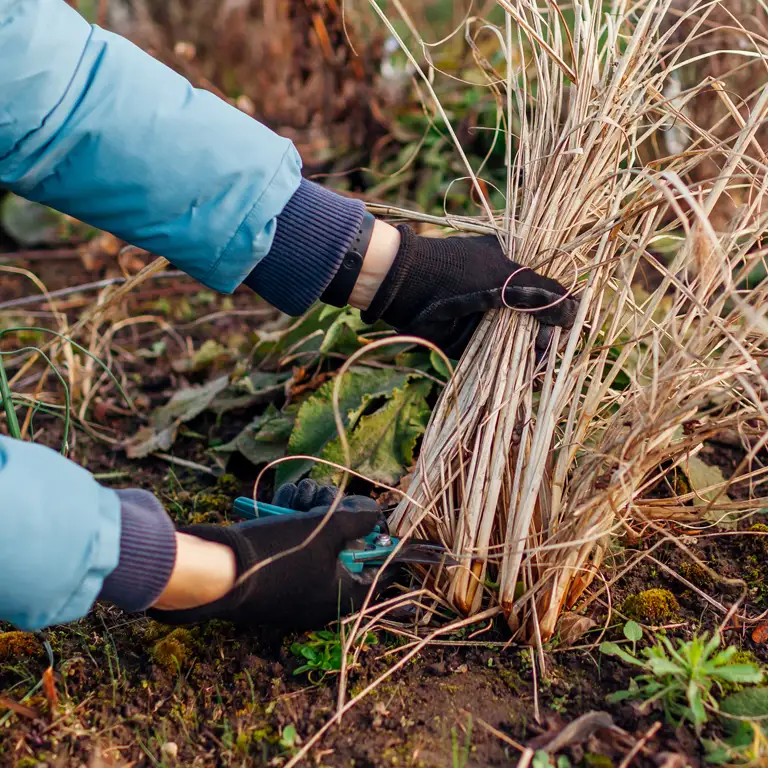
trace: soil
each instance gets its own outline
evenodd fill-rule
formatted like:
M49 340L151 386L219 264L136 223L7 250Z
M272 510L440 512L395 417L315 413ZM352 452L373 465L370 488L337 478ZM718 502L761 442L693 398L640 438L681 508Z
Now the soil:
M283 764L335 712L339 678L335 672L310 681L290 647L308 636L267 630L244 632L221 622L177 633L142 616L126 615L110 605L98 605L86 619L45 632L55 658L53 681L40 686L49 661L34 638L9 647L0 633L0 766L250 766ZM500 621L445 637L386 679L331 729L304 764L321 766L515 766L522 754L516 745L542 746L565 726L591 711L606 711L627 735L585 728L557 754L588 768L618 766L636 740L663 718L658 709L643 713L632 703L610 704L606 697L629 686L632 668L599 653L595 645L608 618L606 595L593 599L584 612L597 623L589 633L567 644L556 639L545 647L546 670L535 677L528 649L508 645L508 634ZM131 462L118 447L109 447L78 430L70 455L112 486L152 489L181 523L191 518L225 522L232 496L249 492L257 470L244 461L232 461L223 479L151 458ZM611 587L611 606L620 607L627 596L652 587L668 589L676 596L680 612L665 623L668 635L687 639L696 631L714 628L723 617L696 589L729 607L740 591L714 579L672 544L664 544ZM241 334L245 349L254 320L228 314L191 326L195 319L225 308L254 309L254 295L210 297L189 279L148 282L129 300L125 316L159 312L176 322L186 344L198 349L203 340ZM170 361L178 354L170 338L156 334L156 326L120 330L115 339L116 359L131 393L146 414L186 381ZM721 576L745 579L748 591L742 612L755 616L768 607L763 540L732 532L698 539L688 535L684 543ZM174 456L211 465L205 452L210 437L228 441L254 415L254 410L230 413L221 423L205 414L190 423L173 448ZM672 765L664 753L679 753L686 756L681 766L703 764L703 751L692 730L666 724L641 749L632 766ZM349 691L353 696L402 658L398 636L381 630L350 674ZM79 258L12 258L17 265L29 265L52 291L103 277L104 270L85 271ZM92 420L121 437L135 432L137 419L119 411L119 401L109 386L94 402ZM656 541L619 541L603 573L610 580L635 555ZM732 621L725 640L768 662L768 647L751 641L751 630ZM33 420L36 441L58 447L61 439L61 423L41 413ZM29 285L21 275L0 277L0 302L29 293ZM135 353L161 338L168 339L168 352L151 361ZM605 639L619 640L624 619L614 613ZM43 323L35 308L13 317L14 322ZM92 294L73 297L68 314L75 318ZM731 467L740 458L722 446L711 447ZM10 336L2 340L2 351L17 343ZM663 566L683 576L696 590L674 577ZM204 381L210 370L186 378Z

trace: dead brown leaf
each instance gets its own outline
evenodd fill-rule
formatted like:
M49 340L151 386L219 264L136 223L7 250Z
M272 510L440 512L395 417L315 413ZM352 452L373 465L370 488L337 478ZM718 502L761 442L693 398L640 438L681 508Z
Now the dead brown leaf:
M768 643L768 622L763 622L754 629L752 633L752 640L757 644L762 645Z
M560 644L563 646L569 646L573 645L585 635L588 631L597 626L596 622L587 616L582 616L575 613L566 613L560 618L559 627Z

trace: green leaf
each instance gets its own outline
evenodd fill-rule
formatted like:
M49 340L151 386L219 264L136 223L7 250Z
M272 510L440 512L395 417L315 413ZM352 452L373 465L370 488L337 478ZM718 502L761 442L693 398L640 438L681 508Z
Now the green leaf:
M720 704L720 711L728 715L746 718L761 718L768 717L768 687L760 687L758 688L749 688L733 694L724 699Z
M637 642L642 639L643 631L640 625L635 621L630 620L623 626L623 633L625 638L633 642Z
M340 313L333 321L325 334L319 351L324 354L334 351L348 354L359 348L364 343L359 340L357 332L367 326L360 317L359 310L348 308ZM321 320L325 318L321 315Z
M270 404L264 412L258 416L236 437L230 442L212 449L216 453L230 453L239 452L254 465L265 464L285 455L295 420L295 411L291 409L286 409L280 413L274 405Z
M437 354L434 350L430 350L430 362L437 374L446 380L450 379L451 374L449 369L440 355Z
M283 393L288 382L293 376L292 372L271 372L253 371L247 375L235 379L228 388L212 401L210 408L213 412L219 415L238 409L251 407L268 401Z
M326 446L338 438L332 403L334 383L333 379L325 384L302 404L288 446L288 453L322 457ZM361 367L354 367L342 377L339 396L339 406L344 426L348 429L355 424L370 401L378 397L391 397L394 390L402 387L415 374ZM312 469L314 462L303 460L281 464L277 469L276 485L296 481Z
M608 695L607 700L612 703L619 703L623 701L635 698L639 695L637 691L623 690Z
M126 446L126 453L131 458L143 458L156 451L167 451L174 442L180 425L191 420L206 410L217 396L229 386L229 377L225 375L217 378L202 386L190 387L176 392L167 404L158 409L152 414L149 426L141 428L134 438Z
M292 723L283 728L280 740L280 745L289 749L295 746L297 739L297 734L295 726Z
M551 764L549 755L546 751L540 750L535 753L531 764L533 768L551 768Z
M753 684L760 683L763 678L763 672L754 665L748 664L736 664L718 668L715 673L720 678L731 682L747 684Z
M658 676L669 675L679 675L682 671L679 665L669 659L663 658L654 658L649 660L648 665L651 669L654 675Z
M606 655L615 656L619 657L627 663L640 667L645 666L645 664L630 654L618 645L618 644L610 642L604 642L599 645L600 652Z
M698 731L708 718L704 707L701 690L692 679L688 685L688 701L694 725Z
M64 239L62 235L66 230L64 217L55 211L41 204L24 199L10 193L0 203L0 226L9 235L22 246L27 247L56 243Z
M431 413L426 400L433 383L424 378L407 383L402 389L394 389L392 398L374 413L361 417L349 440L351 468L376 481L392 485L402 477L412 463L415 444L426 428ZM321 457L343 465L345 460L340 441L336 440L328 445ZM311 475L317 479L335 478L341 474L326 465L317 464Z

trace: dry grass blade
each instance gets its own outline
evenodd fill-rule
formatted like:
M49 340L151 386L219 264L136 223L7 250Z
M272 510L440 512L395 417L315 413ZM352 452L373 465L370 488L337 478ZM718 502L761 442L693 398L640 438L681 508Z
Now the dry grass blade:
M673 14L672 0L652 0L636 5L618 0L603 14L590 2L574 2L573 34L566 34L560 13L519 0L503 0L508 22L499 36L508 65L505 125L521 125L516 145L509 135L508 207L497 218L501 238L517 260L577 288L581 301L577 320L561 351L553 349L541 365L533 354L537 321L521 313L497 312L482 324L433 415L409 493L419 504L403 501L395 515L395 527L408 530L427 506L435 512L421 524L421 532L445 542L466 566L443 575L440 589L460 612L470 615L499 600L512 628L538 643L552 635L561 610L581 596L598 570L611 531L642 507L650 482L697 453L713 430L768 425L763 357L768 331L762 311L768 290L764 282L747 290L743 281L764 262L759 240L768 220L764 204L768 178L755 136L768 115L768 89L727 112L739 111L728 136L697 123L680 107L710 85L705 79L683 94L669 86L671 77L690 56L687 49L711 14L713 3L691 3L685 12ZM685 116L686 143L679 154L648 161L648 147ZM724 500L726 485L703 497L666 499L666 509L684 507L701 521ZM746 200L725 229L715 228L713 215L722 200ZM676 243L669 264L657 256L655 248L662 239ZM653 274L650 289L637 290L639 274ZM739 472L754 483L748 464L758 450L754 447ZM703 179L700 169L705 162L716 165L717 173Z

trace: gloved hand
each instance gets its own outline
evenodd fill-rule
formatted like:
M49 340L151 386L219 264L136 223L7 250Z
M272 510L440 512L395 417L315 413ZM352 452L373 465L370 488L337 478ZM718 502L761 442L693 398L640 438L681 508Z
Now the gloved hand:
M536 347L543 351L549 343L553 326L571 327L575 318L578 303L567 296L567 290L555 280L542 276L507 259L494 235L439 239L417 236L409 226L402 225L398 227L401 237L401 244L394 262L367 310L361 313L363 320L371 324L382 318L400 333L419 336L435 343L454 359L459 358L486 311L503 307L502 291L506 282L505 300L513 308L539 310L532 313L542 324Z
M370 497L348 496L341 502L314 539L296 552L282 557L258 570L223 598L198 608L171 611L153 610L148 614L164 624L190 624L217 619L252 625L271 625L301 629L320 627L359 608L368 592L371 581L370 573L358 575L350 573L339 560L339 555L350 543L371 533L382 516L378 506ZM262 518L231 526L197 525L181 528L180 532L228 545L235 554L237 579L255 565L304 543L324 518L335 495L335 488L319 487L313 480L303 480L298 485L288 484L278 489L272 502L276 505L299 510L298 514ZM386 586L382 577L380 587Z

